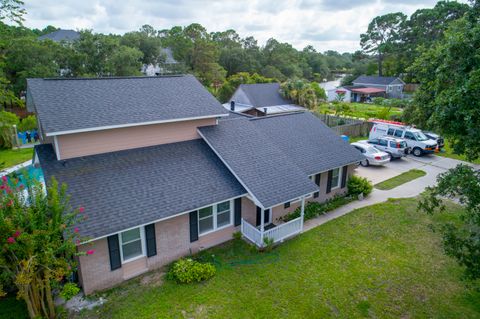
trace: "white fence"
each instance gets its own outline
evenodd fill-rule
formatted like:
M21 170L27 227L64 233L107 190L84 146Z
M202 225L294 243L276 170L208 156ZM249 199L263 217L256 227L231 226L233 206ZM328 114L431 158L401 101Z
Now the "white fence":
M273 239L273 242L276 243L296 234L302 232L302 216L285 223L263 232L263 237L261 231L244 220L242 219L241 227L241 231L244 236L259 247L263 246L263 238L269 238Z

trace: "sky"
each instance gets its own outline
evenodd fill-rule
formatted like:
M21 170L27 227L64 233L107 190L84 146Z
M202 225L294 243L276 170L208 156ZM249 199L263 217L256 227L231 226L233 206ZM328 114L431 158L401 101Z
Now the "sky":
M41 28L51 25L65 29L91 29L95 32L121 34L139 29L143 24L150 24L157 30L168 29L176 25L186 26L192 23L201 23L209 32L235 29L241 37L254 36L262 46L271 37L283 42L288 42L296 48L301 49L308 45L313 45L317 51L336 50L340 52L352 52L359 49L359 35L366 30L369 23L375 16L400 11L408 15L420 8L433 7L437 1L433 0L226 0L132 0L125 1L112 0L61 0L24 0L27 13L25 23L26 27Z

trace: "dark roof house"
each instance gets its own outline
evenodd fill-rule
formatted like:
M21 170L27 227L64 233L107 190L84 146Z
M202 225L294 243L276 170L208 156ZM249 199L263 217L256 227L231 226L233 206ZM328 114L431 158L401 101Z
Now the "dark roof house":
M38 37L39 40L42 40L49 39L56 42L67 41L74 41L80 38L80 33L76 31L72 30L67 30L59 29L59 30L46 34L43 35Z
M308 111L251 118L227 112L193 76L167 76L88 79L28 79L27 104L38 116L42 144L35 147L34 164L41 167L47 181L53 177L67 185L72 207L83 207L89 218L76 224L80 233L90 239L79 245L79 251L96 250L93 256L79 256L79 281L86 294L110 287L124 280L164 265L180 257L230 240L233 233L239 231L249 241L260 247L264 245L264 237L278 242L302 232L305 203L311 201L321 202L346 193L347 183L362 155ZM301 216L286 223L282 223L282 217L298 208ZM255 103L277 99L253 94Z
M385 86L399 84L405 84L400 78L396 77L373 76L372 76L361 75L351 82L355 85L360 85L369 86L374 85Z
M283 97L280 92L280 83L258 83L256 84L241 84L233 94L228 103L224 104L224 107L232 111L249 114L257 116L263 116L266 114L276 114L290 112L304 111L304 108L294 104L293 102Z

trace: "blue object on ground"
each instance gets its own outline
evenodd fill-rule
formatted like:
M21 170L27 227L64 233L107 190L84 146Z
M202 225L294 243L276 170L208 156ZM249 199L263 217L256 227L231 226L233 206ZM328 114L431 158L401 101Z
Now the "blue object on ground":
M349 137L345 135L341 135L341 137L344 141L348 142L349 141Z

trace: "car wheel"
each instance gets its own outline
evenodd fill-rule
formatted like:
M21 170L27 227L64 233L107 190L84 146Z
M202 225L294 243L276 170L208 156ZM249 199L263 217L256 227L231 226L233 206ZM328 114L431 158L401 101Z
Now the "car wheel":
M385 152L390 156L390 161L393 161L394 159L393 155L389 152Z
M361 166L365 167L369 166L369 163L367 159L365 159L361 161L360 164Z
M414 148L412 152L414 156L418 157L422 155L422 150L420 148L416 147L417 148Z

